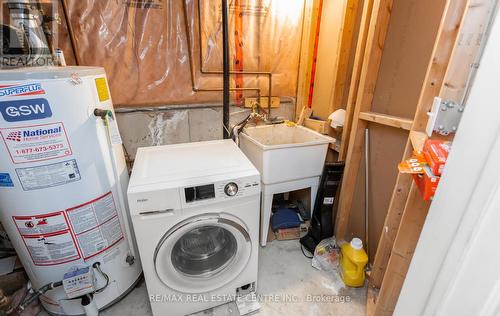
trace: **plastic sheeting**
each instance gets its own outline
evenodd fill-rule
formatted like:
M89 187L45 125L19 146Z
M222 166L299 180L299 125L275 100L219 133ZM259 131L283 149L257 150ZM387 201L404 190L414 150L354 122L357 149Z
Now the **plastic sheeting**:
M221 100L221 92L193 92L193 85L200 89L216 89L222 87L222 77L217 74L203 74L200 70L200 59L203 71L220 71L222 63L222 37L220 1L216 0L166 0L66 0L76 48L76 54L81 64L104 66L107 72L115 105L128 106L217 102ZM230 4L230 34L234 34L236 8L243 26L242 43L245 71L272 72L273 96L295 96L296 92L301 40L304 0L232 0ZM260 87L262 95L268 95L268 78L264 75L244 75L244 87ZM231 57L235 56L234 36L230 36ZM256 96L256 91L246 91L245 96ZM231 87L235 86L234 75ZM199 28L201 26L201 48Z

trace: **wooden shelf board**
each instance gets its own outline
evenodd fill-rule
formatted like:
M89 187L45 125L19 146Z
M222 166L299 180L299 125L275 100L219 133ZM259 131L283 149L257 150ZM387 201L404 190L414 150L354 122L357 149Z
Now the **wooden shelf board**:
M413 124L413 120L384 114L372 112L361 112L358 117L363 120L375 123L402 129L410 131Z

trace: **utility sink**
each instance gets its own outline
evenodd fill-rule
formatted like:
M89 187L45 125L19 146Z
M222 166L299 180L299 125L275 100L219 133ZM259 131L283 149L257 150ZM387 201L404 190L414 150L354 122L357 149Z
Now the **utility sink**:
M240 148L260 172L263 184L271 184L296 180L313 177L321 175L329 144L335 142L335 139L318 133L302 126L290 126L286 124L277 124L245 128L243 133L240 134Z

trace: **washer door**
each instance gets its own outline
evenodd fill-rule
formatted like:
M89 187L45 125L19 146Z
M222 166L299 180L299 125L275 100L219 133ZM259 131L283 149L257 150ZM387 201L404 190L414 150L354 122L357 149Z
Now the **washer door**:
M236 218L226 214L207 214L202 216L193 217L178 224L165 234L156 248L154 256L154 262L157 275L164 284L177 291L185 293L202 293L214 290L225 285L239 275L247 265L251 254L251 242L248 232Z

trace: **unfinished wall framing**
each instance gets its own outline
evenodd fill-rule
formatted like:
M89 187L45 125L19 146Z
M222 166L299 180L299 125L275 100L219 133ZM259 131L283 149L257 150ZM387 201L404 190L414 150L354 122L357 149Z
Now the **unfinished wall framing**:
M348 128L332 129L328 117L335 110L348 108L348 100L351 82L358 80L355 75L360 63L356 58L356 52L359 46L358 42L362 32L366 27L363 23L363 8L371 2L371 0L362 1L354 0L331 1L311 0L314 7L312 21L317 22L310 25L309 42L310 48L314 49L315 39L318 43L318 53L315 57L313 52L308 56L316 62L316 69L314 78L311 77L312 63L301 62L299 75L305 72L306 76L299 76L299 88L297 96L297 122L320 133L329 135L335 138L337 142L331 145L328 155L328 161L338 161L344 134L348 134ZM309 119L312 114L315 119ZM317 11L321 8L321 12Z
M372 9L365 5L364 18L370 20L363 52L364 36L359 39L356 59L363 60L359 77L359 88L351 86L349 98L355 103L346 162L346 169L336 226L336 238L347 240L353 235L364 236L364 174L363 169L364 131L367 127L370 131L370 149L369 158L370 172L369 217L370 231L368 237L371 261L373 265L370 281L371 288L367 306L367 315L391 315L393 311L426 216L430 203L423 201L410 176L397 174L397 163L408 157L413 149L419 147L425 139L423 133L427 120L427 113L435 96L439 96L461 104L471 73L475 66L489 18L496 4L496 0L426 1L374 0ZM381 289L377 295L373 288Z
M364 223L364 174L360 168L364 163L363 159L364 145L364 132L367 127L370 131L370 146L369 161L370 169L369 220L369 257L373 258L397 177L396 163L402 158L418 100L419 94L438 29L440 16L445 1L426 0L422 1L413 0L409 1L396 0L394 1L375 1L373 5L361 73L359 90L351 92L357 94L349 149L346 161L346 175L337 226L337 234L338 238L357 236L367 239L364 232L364 226L357 223ZM340 215L347 211L351 214L347 219Z

